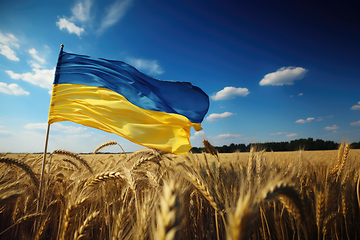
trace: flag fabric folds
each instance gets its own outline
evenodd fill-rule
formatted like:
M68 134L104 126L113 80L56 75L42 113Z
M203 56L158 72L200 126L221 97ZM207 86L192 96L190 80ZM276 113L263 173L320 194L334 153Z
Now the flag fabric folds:
M158 80L140 72L135 68L123 62L103 59L97 59L87 56L68 53L61 51L59 57L54 80L48 120L49 124L64 121L71 121L82 125L99 129L110 133L114 133L140 145L178 154L186 154L191 147L189 140L191 126L197 131L201 130L201 123L209 108L209 98L202 90L188 82L164 81Z

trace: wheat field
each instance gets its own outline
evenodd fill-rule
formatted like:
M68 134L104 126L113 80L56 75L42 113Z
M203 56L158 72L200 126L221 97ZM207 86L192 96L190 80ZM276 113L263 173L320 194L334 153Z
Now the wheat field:
M250 152L245 153L219 154L209 142L204 141L207 153L178 156L150 149L144 149L125 154L119 147L119 154L102 154L106 147L118 144L112 141L104 144L95 149L93 154L80 155L64 150L57 150L47 155L42 192L39 199L39 192L42 154L0 154L0 239L167 239L226 239L230 240L241 239L360 239L359 218L360 197L359 192L360 179L359 168L360 150L350 149L350 145L343 142L336 151L267 152L263 149L251 148Z

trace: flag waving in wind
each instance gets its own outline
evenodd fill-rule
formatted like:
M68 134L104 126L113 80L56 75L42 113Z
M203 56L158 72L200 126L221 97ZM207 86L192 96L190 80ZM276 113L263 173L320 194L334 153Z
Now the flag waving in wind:
M59 57L54 80L48 120L49 124L64 121L70 121L119 135L135 143L148 147L178 154L186 154L191 147L189 140L191 125L197 131L201 130L201 123L209 108L209 98L201 89L188 82L164 81L158 80L140 72L133 67L123 62L103 59L97 59L87 56L68 53L61 50Z

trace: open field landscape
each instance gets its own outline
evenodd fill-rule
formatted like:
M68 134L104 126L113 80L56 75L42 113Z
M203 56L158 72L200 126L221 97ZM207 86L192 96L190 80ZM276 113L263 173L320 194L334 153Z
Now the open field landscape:
M102 154L106 149L106 144L95 150L93 154L80 155L63 150L57 150L47 155L40 201L38 193L40 182L42 159L42 154L1 154L0 165L0 239L215 239L360 239L360 231L358 227L360 210L359 188L360 150L350 149L349 145L342 143L337 151L316 151L266 152L262 149L252 148L250 152L225 154L218 154L209 143L204 141L208 153L179 156L149 149L138 150L132 153Z

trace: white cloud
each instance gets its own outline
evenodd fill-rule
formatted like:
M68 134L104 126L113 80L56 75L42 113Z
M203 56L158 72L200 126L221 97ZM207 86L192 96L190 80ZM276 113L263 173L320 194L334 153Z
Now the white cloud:
M194 136L199 137L206 138L206 134L205 131L202 130L202 131L195 132L194 135Z
M328 126L323 129L327 130L335 130L340 128L336 125L332 125L334 126Z
M22 95L29 95L30 93L26 91L25 91L18 85L14 83L7 85L6 83L0 82L0 92L11 95L17 95L15 96Z
M14 134L10 131L4 130L0 130L0 134L5 135L9 135Z
M99 35L101 33L114 24L123 18L128 10L132 5L133 0L116 0L112 5L108 7L107 14L103 19L101 23L101 25L98 31Z
M211 97L214 100L223 100L237 97L238 96L245 97L250 93L247 88L237 88L230 86L231 87L226 87L222 90L221 90Z
M20 79L35 85L48 89L52 89L53 79L54 81L55 68L52 69L33 69L33 70L32 74L31 72L20 74L12 72L14 71L7 70L4 72L8 73L11 78L16 80Z
M305 69L301 67L283 67L281 68L275 72L270 73L264 76L264 78L258 84L262 86L266 85L281 86L285 84L286 85L293 85L295 80L299 80L303 78L308 70Z
M351 109L354 110L360 110L360 100L357 104L357 105L352 106Z
M30 123L28 124L27 124L23 127L26 129L33 130L42 129L40 130L45 130L47 129L47 125L49 124L46 123Z
M232 134L226 133L228 134L221 134L213 138L216 139L231 138L238 138L242 136L243 135L236 134Z
M58 22L56 22L56 24L59 28L60 30L65 29L71 34L72 33L74 33L80 37L85 31L83 27L79 27L77 26L72 22L71 22L64 18L60 18Z
M298 96L303 96L303 93L299 93Z
M293 137L299 135L296 133L293 133L286 135L286 137Z
M90 10L93 2L91 1L93 0L86 0L82 1L79 1L71 10L73 14L74 17L83 22L88 21L90 17Z
M0 33L0 43L5 44L3 45L11 46L17 48L19 48L18 39L13 35L8 33L5 35L1 33L1 30Z
M349 125L354 126L360 126L360 121L356 122L353 122Z
M83 127L67 126L63 125L59 123L55 123L51 125L51 129L55 131L59 131L65 133L78 133L87 129L88 128Z
M15 61L19 61L19 59L16 55L16 53L11 47L19 48L18 39L13 35L9 33L5 34L3 34L0 30L0 53L9 59Z
M142 59L128 58L127 61L136 68L140 71L143 71L148 73L149 74L162 74L164 73L163 69L159 66L156 60L148 60Z
M285 132L280 132L276 133L272 133L269 135L282 135L287 133Z
M13 61L18 61L20 60L16 55L15 51L14 51L8 46L0 43L0 54L4 55L4 56Z
M30 60L29 62L28 60L28 64L33 68L37 68L38 69L43 67L38 63L34 62Z
M220 114L214 113L209 115L206 119L207 121L211 121L210 122L219 120L231 117L233 115L235 115L233 113L229 112L225 112Z
M300 119L294 122L297 123L305 123L313 121L315 118L311 117L307 118L306 120L302 119Z
M45 64L46 62L44 59L38 56L38 53L35 48L31 48L33 49L29 49L28 52L33 58L42 64Z
M66 126L60 123L53 123L55 124L51 124L50 129L52 131L59 131L63 133L71 133L73 134L78 133L87 129L88 128L82 127ZM48 125L47 123L29 123L24 126L25 129L32 130L46 130Z
M203 139L207 139L207 137L205 131L202 130L202 131L195 132L190 138L190 139L192 142L195 141L199 143L200 144L202 140Z

